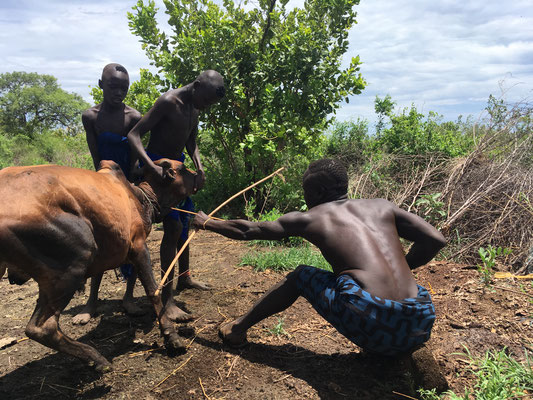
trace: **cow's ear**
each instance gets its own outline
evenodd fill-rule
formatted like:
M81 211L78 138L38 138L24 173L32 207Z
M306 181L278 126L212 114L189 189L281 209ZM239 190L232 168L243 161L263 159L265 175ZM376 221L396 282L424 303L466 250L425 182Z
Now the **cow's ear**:
M163 169L163 177L164 181L169 182L171 182L175 180L177 175L176 171L172 168L172 164L168 161L163 161L159 164Z

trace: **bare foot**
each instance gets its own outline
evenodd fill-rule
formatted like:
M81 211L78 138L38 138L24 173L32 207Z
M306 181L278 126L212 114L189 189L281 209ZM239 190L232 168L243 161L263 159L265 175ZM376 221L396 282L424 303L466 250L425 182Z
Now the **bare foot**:
M87 303L81 312L74 316L71 322L75 325L83 325L87 324L90 320L90 319L96 315L96 307L95 305L91 305Z
M236 348L241 348L248 344L246 332L238 332L234 327L237 321L233 321L220 326L218 334L225 344L231 347Z
M170 300L166 303L164 311L169 319L175 322L186 322L195 319L193 315L186 312L181 309L175 304L173 300Z
M190 288L193 289L206 290L210 290L211 286L203 282L195 280L189 276L184 278L180 278L177 285L176 290L180 291L181 290Z
M135 304L132 298L124 298L122 304L123 307L128 315L133 316L141 316L145 314L146 312Z

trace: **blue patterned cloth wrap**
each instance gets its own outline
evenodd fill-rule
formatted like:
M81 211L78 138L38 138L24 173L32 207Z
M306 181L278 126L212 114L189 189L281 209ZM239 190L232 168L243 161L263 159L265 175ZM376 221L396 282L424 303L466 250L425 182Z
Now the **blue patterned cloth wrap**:
M181 237L184 241L188 239L190 214L182 212L172 209L168 215L173 219L182 223L183 229L182 227ZM177 207L178 208L192 212L196 211L195 210L194 204L190 197L186 197ZM147 155L149 156L152 161L156 161L160 159L165 157L146 151ZM177 161L184 162L185 160L185 155L183 152L180 157Z
M127 179L129 179L130 167L130 146L127 137L111 132L101 132L97 137L97 146L100 160L111 160L115 162L119 165ZM128 279L133 273L133 264L124 264L120 266L120 271L124 279Z
M359 285L351 276L342 274L337 276L333 273L309 266L302 266L296 281L298 288L302 294L319 314L329 322L343 335L351 341L367 351L389 356L394 356L412 351L429 339L431 331L435 318L435 309L428 291L419 284L417 297L396 301L379 298L362 289Z
M97 137L97 146L100 160L111 160L117 163L121 168L127 179L129 179L130 167L130 146L127 137L111 132L101 132Z

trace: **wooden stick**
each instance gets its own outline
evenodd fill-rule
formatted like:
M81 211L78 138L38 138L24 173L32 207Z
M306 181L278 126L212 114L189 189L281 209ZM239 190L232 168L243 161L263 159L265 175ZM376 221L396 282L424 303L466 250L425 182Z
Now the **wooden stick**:
M169 266L158 287L155 293L156 297L159 295L168 277L174 266L185 249L195 235L197 231L193 231L189 236L185 243L182 246ZM285 167L281 167L273 173L249 186L232 196L212 211L208 216L209 218L227 204L231 201L245 192L267 180L271 178L281 172Z
M179 366L173 371L165 378L161 381L155 386L150 390L153 390L155 389L163 383L180 369L191 360L193 356L191 355L188 359Z
M25 338L17 339L13 338L1 339L0 342L0 350L2 350L6 348L22 342L30 339L27 337L23 337Z
M171 208L171 209L182 212L194 215L198 215L196 214L198 213L190 211L178 208L172 207ZM223 219L215 217L211 217L211 218L216 220L223 221Z
M201 387L202 391L204 395L207 400L210 400L210 398L207 394L205 390L200 377L199 378L199 383Z
M403 394L399 392L393 391L391 392L394 394L408 398L408 399L417 400L417 399L408 395Z

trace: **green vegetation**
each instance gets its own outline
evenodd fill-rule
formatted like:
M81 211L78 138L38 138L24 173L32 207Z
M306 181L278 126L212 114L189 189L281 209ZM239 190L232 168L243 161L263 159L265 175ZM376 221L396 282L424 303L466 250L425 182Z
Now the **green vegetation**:
M475 381L471 387L465 389L464 395L458 395L450 391L438 396L434 390L427 390L421 389L418 391L422 400L437 400L443 398L449 400L468 400L472 399L483 400L495 400L528 398L531 394L533 390L533 372L531 362L527 353L525 355L526 361L523 365L517 361L504 350L497 352L487 352L483 358L475 359L466 348L465 356L470 367L469 370L475 378Z
M84 130L81 126L81 112L90 106L78 95L68 93L61 89L54 76L23 72L0 74L0 168L15 165L28 165L52 163L85 168L90 168L92 164L84 135L79 135Z
M243 256L239 265L248 265L253 266L256 270L263 271L268 268L277 271L287 271L295 269L299 264L309 265L326 270L331 271L331 267L319 252L313 246L303 246L299 247L292 247L279 250L264 251L264 249L258 249L251 251Z
M415 201L415 206L418 206L420 211L421 216L425 217L427 221L437 226L439 222L446 218L446 212L444 209L444 203L440 201L441 193L433 193L429 194L421 195L419 199Z
M360 93L366 84L359 73L360 60L356 57L351 60L346 68L341 68L342 57L348 48L348 32L355 22L357 0L341 0L333 2L322 0L307 0L301 8L286 9L287 1L259 1L256 8L250 9L228 0L221 4L205 0L171 0L165 2L168 23L173 28L170 34L162 32L158 27L154 2L140 0L128 15L131 30L140 40L147 55L160 72L159 78L165 89L181 86L192 81L202 70L215 69L223 74L227 83L227 99L203 114L200 143L207 175L213 179L197 197L203 209L208 201L220 202L251 182L258 180L272 171L276 165L287 164L286 182L279 182L271 189L269 201L276 206L284 202L290 209L299 206L298 186L302 170L311 159L318 158L324 130L330 122L329 117L348 96ZM266 195L260 187L253 196L257 199L257 213L264 204Z
M481 276L482 282L486 285L490 284L494 275L494 267L496 263L496 258L500 256L504 257L510 254L511 250L506 248L502 250L502 247L494 247L490 244L487 248L481 247L478 249L478 253L482 261L482 264L478 264L478 270Z
M271 328L267 329L268 333L275 336L279 336L283 335L289 337L291 336L285 331L284 326L284 319L281 317L276 318L278 319L277 323Z

